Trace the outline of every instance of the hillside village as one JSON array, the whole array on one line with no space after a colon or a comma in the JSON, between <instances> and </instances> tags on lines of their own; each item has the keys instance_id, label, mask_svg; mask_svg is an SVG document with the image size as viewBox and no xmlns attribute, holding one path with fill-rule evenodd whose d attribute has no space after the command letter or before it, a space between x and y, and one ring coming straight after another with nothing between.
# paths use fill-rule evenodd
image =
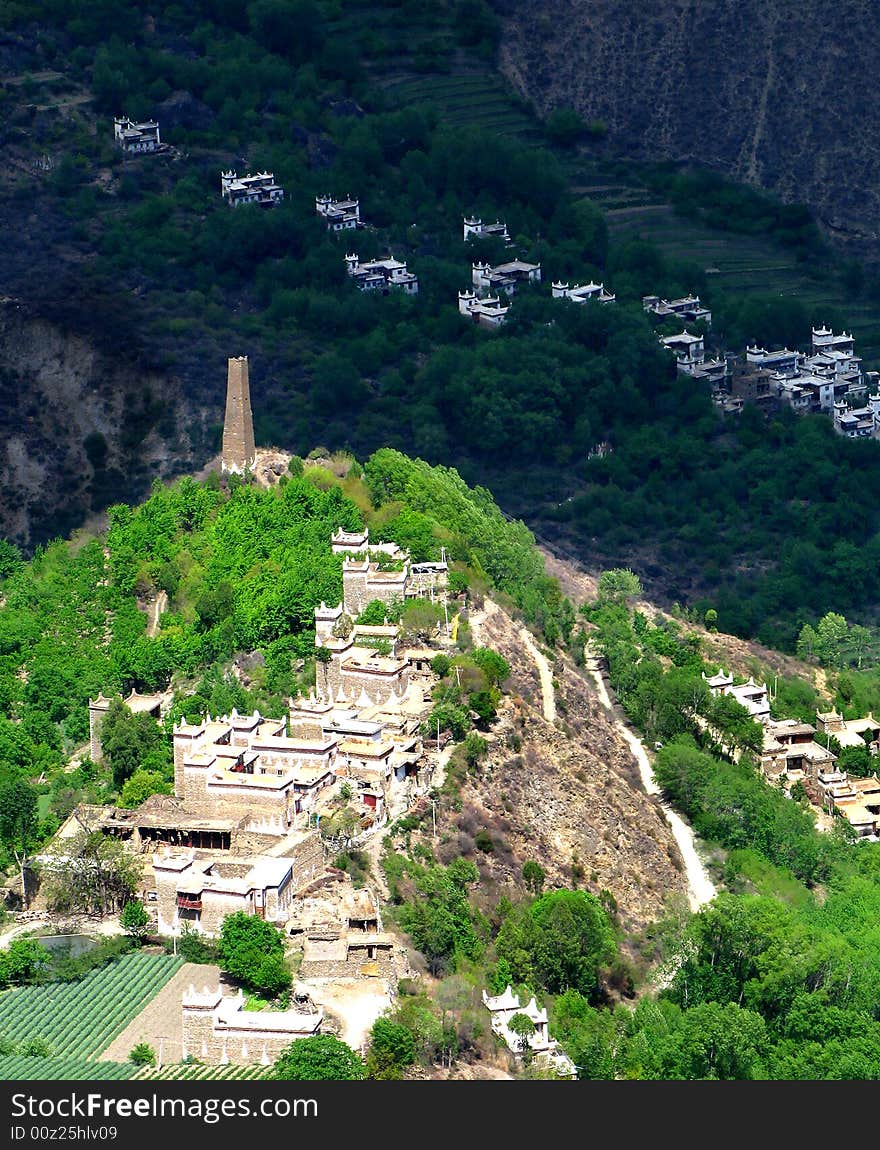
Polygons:
<instances>
[{"instance_id":1,"label":"hillside village","mask_svg":"<svg viewBox=\"0 0 880 1150\"><path fill-rule=\"evenodd\" d=\"M848 438L880 437L880 372L864 372L850 333L837 334L827 327L813 328L810 350L804 351L749 345L740 353L711 342L712 312L694 294L673 299L644 295L642 309L663 327L657 341L673 355L677 372L709 386L714 404L725 414L739 414L748 403L768 415L785 405L798 414L828 414L837 433ZM481 328L495 330L507 320L517 289L542 283L542 265L515 258L492 265L476 259L471 266L471 285L458 293L459 314ZM346 271L359 290L387 295L393 289L411 297L419 294L419 277L390 253L378 259L361 261L356 251L345 254ZM268 208L283 201L284 193L269 171L241 177L231 170L221 175L221 192L231 207L247 204ZM373 228L360 217L360 198L337 199L325 194L315 198L315 210L332 234ZM124 117L115 119L116 142L128 156L161 151L158 122L135 123ZM580 305L590 301L613 304L617 297L600 282L571 283L560 280L551 282L551 297ZM492 241L515 247L504 220L486 223L478 216L465 216L461 225L464 242ZM669 332L667 328L681 324L681 331Z\"/></svg>"},{"instance_id":2,"label":"hillside village","mask_svg":"<svg viewBox=\"0 0 880 1150\"><path fill-rule=\"evenodd\" d=\"M544 66L523 78L503 48L504 27L521 18L484 2L384 6L266 1L232 13L223 5L132 7L109 43L87 3L50 15L13 4L0 97L10 169L1 184L13 236L0 322L7 349L7 536L0 545L0 1079L240 1082L335 1080L795 1080L880 1078L876 920L880 912L880 664L876 447L880 432L876 269L831 250L846 230L760 192L760 171L738 186L701 169L700 151L664 165L622 157L613 121L581 119L576 77L558 107L539 112ZM39 536L41 469L53 474L61 520Z\"/></svg>"},{"instance_id":3,"label":"hillside village","mask_svg":"<svg viewBox=\"0 0 880 1150\"><path fill-rule=\"evenodd\" d=\"M489 599L480 614L467 611L444 550L439 561L417 561L397 542L372 540L369 528L336 527L326 544L341 563L342 599L314 607L315 681L309 692L290 697L283 716L232 711L173 722L173 787L131 807L80 804L35 859L48 879L70 866L84 830L139 861L131 906L144 908L142 932L191 954L194 939L220 941L229 922L250 921L274 929L296 971L290 993L267 1006L212 964L169 968L170 979L98 1056L109 1072L126 1065L126 1044L146 1046L162 1031L159 1068L199 1066L221 1075L269 1073L298 1043L336 1034L367 1058L379 1023L401 1000L401 987L419 983L418 957L398 929L386 929L388 879L370 865L364 877L339 867L339 859L363 856L375 863L395 827L430 824L437 842L436 811L460 736L430 725L438 673L459 650L455 635L468 617L476 640L504 652L508 688L519 694L503 705L506 721L477 742L491 755L528 694L522 661L536 671L541 715L534 735L549 753L536 767L528 804L505 763L500 769L504 811L514 812L509 796L541 815L540 878L566 883L565 853L571 851L571 875L581 875L580 857L590 858L596 879L615 888L622 922L657 913L676 889L697 909L716 894L685 823L674 824L655 802L649 755L614 715L603 680L603 641L586 640L587 669L600 691L598 704L571 663L553 668L528 635ZM825 835L842 820L859 840L878 842L880 779L850 776L829 747L864 747L874 757L880 746L880 724L871 717L847 719L833 710L818 712L815 725L772 716L768 684L719 669L702 675L709 697L729 703L726 720L759 725L758 763L766 786L812 806L816 828ZM548 1010L508 982L479 988L486 1029L497 1041L494 1072L575 1078L578 1067L551 1028ZM228 360L226 408L219 471L230 482L245 482L262 468L253 430L248 358ZM560 773L567 758L604 745L604 758L590 762L598 784L613 785L616 812L591 795L586 820L572 817L571 781ZM534 841L534 830L493 814L499 796L477 772L459 826L465 828L475 813L485 826L506 826L512 843ZM103 693L89 700L89 757L103 761L102 728L119 703ZM124 709L148 723L164 724L171 695L130 692ZM401 605L431 604L434 619L417 645L405 637L398 619ZM497 857L487 875L510 873L510 846L491 846ZM634 749L641 781L612 762ZM694 721L723 745L727 732L696 716ZM656 881L638 892L646 861ZM589 784L582 767L575 771L579 786ZM18 922L40 921L32 908ZM742 747L726 752L735 763Z\"/></svg>"}]
</instances>

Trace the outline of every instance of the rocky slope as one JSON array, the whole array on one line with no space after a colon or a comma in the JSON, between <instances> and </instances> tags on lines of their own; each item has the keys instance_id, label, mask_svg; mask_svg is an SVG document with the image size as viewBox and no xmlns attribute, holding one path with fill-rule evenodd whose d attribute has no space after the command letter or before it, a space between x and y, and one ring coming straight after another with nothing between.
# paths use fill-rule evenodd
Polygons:
<instances>
[{"instance_id":1,"label":"rocky slope","mask_svg":"<svg viewBox=\"0 0 880 1150\"><path fill-rule=\"evenodd\" d=\"M880 253L877 220L880 213L880 150L877 145L880 110L861 77L870 75L880 52L880 23L871 0L695 0L509 0L501 53L501 70L543 113L559 106L574 106L588 119L606 124L610 149L633 158L696 161L814 208L823 223L841 238L870 244L874 254Z\"/></svg>"},{"instance_id":2,"label":"rocky slope","mask_svg":"<svg viewBox=\"0 0 880 1150\"><path fill-rule=\"evenodd\" d=\"M536 665L524 647L513 620L501 610L490 614L481 626L480 642L503 653L513 667L508 694L488 755L477 773L471 774L462 791L462 810L445 819L439 855L443 862L464 853L478 862L490 902L521 882L522 864L531 858L545 868L547 887L576 885L591 892L610 891L618 904L621 923L629 934L658 916L669 896L686 896L680 854L656 801L643 794L634 757L611 724L590 683L572 663L558 659L555 666L557 721L554 726L543 719L540 682ZM492 851L475 850L475 835L486 829L494 843Z\"/></svg>"},{"instance_id":3,"label":"rocky slope","mask_svg":"<svg viewBox=\"0 0 880 1150\"><path fill-rule=\"evenodd\" d=\"M93 512L128 497L143 495L152 478L186 469L192 462L192 432L199 429L175 381L144 369L123 343L115 352L17 300L0 298L0 532L26 546L77 527Z\"/></svg>"}]
</instances>

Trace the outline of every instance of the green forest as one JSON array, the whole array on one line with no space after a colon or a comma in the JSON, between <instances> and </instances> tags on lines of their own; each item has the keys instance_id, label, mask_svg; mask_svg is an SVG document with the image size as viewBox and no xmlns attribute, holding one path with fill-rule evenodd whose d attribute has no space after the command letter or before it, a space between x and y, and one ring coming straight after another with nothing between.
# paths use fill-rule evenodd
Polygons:
<instances>
[{"instance_id":1,"label":"green forest","mask_svg":"<svg viewBox=\"0 0 880 1150\"><path fill-rule=\"evenodd\" d=\"M874 442L841 442L825 417L720 417L703 386L676 377L639 302L644 292L670 296L698 290L714 312L714 335L724 345L808 343L811 322L847 323L846 314L815 314L795 297L723 293L694 264L673 262L644 239L612 237L600 207L571 190L578 162L603 138L600 129L558 114L544 125L510 93L504 98L519 128L493 132L474 120L451 124L429 96L402 102L391 79L491 73L500 24L488 4L295 0L155 5L148 19L137 5L13 2L6 23L19 38L25 82L0 88L14 145L33 138L62 157L36 191L41 213L55 221L76 261L78 312L65 319L95 332L125 323L139 361L180 376L215 412L198 452L217 449L220 383L228 350L245 348L253 359L257 440L303 453L318 441L365 456L384 444L459 470L469 482L491 486L503 506L593 565L632 565L661 600L717 609L721 628L791 650L802 627L834 609L871 625L880 596L877 569L880 454ZM853 300L872 287L830 252L809 213L703 172L654 167L644 176L682 215L792 251L818 280L850 285ZM459 317L455 302L475 259L507 258L501 241L462 242L461 219L470 212L508 221L516 255L543 263L543 283L518 293L509 321L496 334L479 331ZM391 250L420 276L417 298L366 296L347 280L343 256L353 243L363 259ZM228 167L273 170L287 195L272 211L230 210L219 195L219 172ZM123 159L112 138L112 116L159 116L173 155ZM314 196L359 195L366 229L333 237L314 213ZM571 305L550 299L550 281L603 279L618 296L613 306ZM102 470L101 444L92 444L94 508L111 504L121 477ZM171 436L159 398L132 420L135 441L153 427ZM62 116L36 112L40 95L62 102L82 91L93 98ZM10 211L31 202L35 188L22 179L8 190ZM111 302L125 288L125 319Z\"/></svg>"}]
</instances>

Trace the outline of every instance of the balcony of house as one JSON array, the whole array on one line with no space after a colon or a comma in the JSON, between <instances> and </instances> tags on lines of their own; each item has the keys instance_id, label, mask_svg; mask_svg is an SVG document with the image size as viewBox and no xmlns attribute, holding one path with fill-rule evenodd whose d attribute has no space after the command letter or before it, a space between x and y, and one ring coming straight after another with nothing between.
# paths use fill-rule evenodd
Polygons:
<instances>
[{"instance_id":1,"label":"balcony of house","mask_svg":"<svg viewBox=\"0 0 880 1150\"><path fill-rule=\"evenodd\" d=\"M202 908L202 898L191 895L177 894L176 903L178 910L193 911L201 912Z\"/></svg>"}]
</instances>

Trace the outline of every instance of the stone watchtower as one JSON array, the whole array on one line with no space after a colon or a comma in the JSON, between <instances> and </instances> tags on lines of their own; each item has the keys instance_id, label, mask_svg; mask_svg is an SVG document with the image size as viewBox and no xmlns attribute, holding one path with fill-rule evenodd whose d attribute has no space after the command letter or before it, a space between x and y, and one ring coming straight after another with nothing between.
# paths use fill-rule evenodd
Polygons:
<instances>
[{"instance_id":1,"label":"stone watchtower","mask_svg":"<svg viewBox=\"0 0 880 1150\"><path fill-rule=\"evenodd\" d=\"M222 444L221 467L224 472L241 473L254 466L256 455L249 387L248 364L247 356L229 358L226 406Z\"/></svg>"}]
</instances>

